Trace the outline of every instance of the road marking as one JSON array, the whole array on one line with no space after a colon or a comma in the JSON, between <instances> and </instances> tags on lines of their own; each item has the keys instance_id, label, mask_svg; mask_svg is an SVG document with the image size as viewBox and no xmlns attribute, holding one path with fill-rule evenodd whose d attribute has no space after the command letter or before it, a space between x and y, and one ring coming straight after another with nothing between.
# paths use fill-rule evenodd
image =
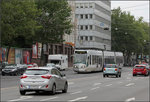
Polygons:
<instances>
[{"instance_id":1,"label":"road marking","mask_svg":"<svg viewBox=\"0 0 150 102\"><path fill-rule=\"evenodd\" d=\"M107 86L111 86L113 84L107 84L109 85L105 85Z\"/></svg>"},{"instance_id":2,"label":"road marking","mask_svg":"<svg viewBox=\"0 0 150 102\"><path fill-rule=\"evenodd\" d=\"M102 83L94 83L94 86L100 85Z\"/></svg>"},{"instance_id":3,"label":"road marking","mask_svg":"<svg viewBox=\"0 0 150 102\"><path fill-rule=\"evenodd\" d=\"M120 84L124 82L118 82Z\"/></svg>"},{"instance_id":4,"label":"road marking","mask_svg":"<svg viewBox=\"0 0 150 102\"><path fill-rule=\"evenodd\" d=\"M88 97L86 96L82 97L81 97L71 100L67 100L70 102L72 102L85 99Z\"/></svg>"},{"instance_id":5,"label":"road marking","mask_svg":"<svg viewBox=\"0 0 150 102\"><path fill-rule=\"evenodd\" d=\"M99 78L99 76L94 76L92 77L88 77L80 78L70 79L67 81L77 81L81 80L81 81L85 79L88 80L93 78L96 79L94 78Z\"/></svg>"},{"instance_id":6,"label":"road marking","mask_svg":"<svg viewBox=\"0 0 150 102\"><path fill-rule=\"evenodd\" d=\"M70 94L73 94L71 95L81 93L83 91L78 91Z\"/></svg>"},{"instance_id":7,"label":"road marking","mask_svg":"<svg viewBox=\"0 0 150 102\"><path fill-rule=\"evenodd\" d=\"M69 82L68 85L70 85L74 84L74 82Z\"/></svg>"},{"instance_id":8,"label":"road marking","mask_svg":"<svg viewBox=\"0 0 150 102\"><path fill-rule=\"evenodd\" d=\"M130 83L125 86L130 86L136 84L134 83Z\"/></svg>"},{"instance_id":9,"label":"road marking","mask_svg":"<svg viewBox=\"0 0 150 102\"><path fill-rule=\"evenodd\" d=\"M134 101L135 99L135 97L131 98L130 98L125 101L126 102Z\"/></svg>"},{"instance_id":10,"label":"road marking","mask_svg":"<svg viewBox=\"0 0 150 102\"><path fill-rule=\"evenodd\" d=\"M17 88L17 86L16 86L12 86L14 87L2 88L0 89L2 90L10 89Z\"/></svg>"},{"instance_id":11,"label":"road marking","mask_svg":"<svg viewBox=\"0 0 150 102\"><path fill-rule=\"evenodd\" d=\"M21 97L17 99L9 100L10 101L18 101L28 99L33 98L33 96L21 96Z\"/></svg>"},{"instance_id":12,"label":"road marking","mask_svg":"<svg viewBox=\"0 0 150 102\"><path fill-rule=\"evenodd\" d=\"M93 90L100 88L98 87L96 87L94 88L90 89Z\"/></svg>"},{"instance_id":13,"label":"road marking","mask_svg":"<svg viewBox=\"0 0 150 102\"><path fill-rule=\"evenodd\" d=\"M127 79L131 79L131 77L127 77Z\"/></svg>"},{"instance_id":14,"label":"road marking","mask_svg":"<svg viewBox=\"0 0 150 102\"><path fill-rule=\"evenodd\" d=\"M53 97L49 98L40 100L41 101L46 101L58 98L59 97Z\"/></svg>"}]
</instances>

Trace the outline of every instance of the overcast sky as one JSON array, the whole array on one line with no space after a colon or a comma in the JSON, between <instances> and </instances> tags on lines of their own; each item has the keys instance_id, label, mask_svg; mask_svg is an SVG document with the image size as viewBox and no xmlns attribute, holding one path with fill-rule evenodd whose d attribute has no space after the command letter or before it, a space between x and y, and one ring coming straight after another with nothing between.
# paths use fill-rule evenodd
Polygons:
<instances>
[{"instance_id":1,"label":"overcast sky","mask_svg":"<svg viewBox=\"0 0 150 102\"><path fill-rule=\"evenodd\" d=\"M149 1L111 1L111 9L116 8L120 6L122 10L126 11L130 11L132 15L133 15L137 18L142 16L143 18L144 16L144 21L150 22L149 21Z\"/></svg>"}]
</instances>

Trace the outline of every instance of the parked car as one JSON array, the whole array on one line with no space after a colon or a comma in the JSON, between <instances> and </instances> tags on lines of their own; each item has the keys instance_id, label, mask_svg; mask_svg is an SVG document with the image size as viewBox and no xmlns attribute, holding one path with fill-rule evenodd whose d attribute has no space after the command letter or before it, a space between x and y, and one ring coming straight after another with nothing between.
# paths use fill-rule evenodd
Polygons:
<instances>
[{"instance_id":1,"label":"parked car","mask_svg":"<svg viewBox=\"0 0 150 102\"><path fill-rule=\"evenodd\" d=\"M105 68L103 70L103 77L107 76L108 77L110 75L115 75L117 77L121 77L121 68L118 68L120 67L116 64L106 64Z\"/></svg>"},{"instance_id":2,"label":"parked car","mask_svg":"<svg viewBox=\"0 0 150 102\"><path fill-rule=\"evenodd\" d=\"M27 65L28 67L27 68L37 67L39 66L35 63L31 63Z\"/></svg>"},{"instance_id":3,"label":"parked car","mask_svg":"<svg viewBox=\"0 0 150 102\"><path fill-rule=\"evenodd\" d=\"M63 93L66 93L68 88L68 83L66 79L65 74L60 73L60 71L59 70L55 68L45 67L36 67L38 68L33 68L27 69L25 73L20 77L20 94L25 96L26 92L33 91L39 92L40 91L52 92L52 94L55 94L56 91L62 90Z\"/></svg>"},{"instance_id":4,"label":"parked car","mask_svg":"<svg viewBox=\"0 0 150 102\"><path fill-rule=\"evenodd\" d=\"M148 76L149 72L147 68L146 69L146 65L142 64L138 64L140 65L135 65L133 69L133 76L139 75L143 75Z\"/></svg>"},{"instance_id":5,"label":"parked car","mask_svg":"<svg viewBox=\"0 0 150 102\"><path fill-rule=\"evenodd\" d=\"M55 63L48 63L47 62L46 67L55 68L57 68L60 72L60 66L58 65L53 64Z\"/></svg>"},{"instance_id":6,"label":"parked car","mask_svg":"<svg viewBox=\"0 0 150 102\"><path fill-rule=\"evenodd\" d=\"M20 74L20 71L16 64L9 64L5 66L6 67L2 69L2 73L3 77L5 75L16 75Z\"/></svg>"},{"instance_id":7,"label":"parked car","mask_svg":"<svg viewBox=\"0 0 150 102\"><path fill-rule=\"evenodd\" d=\"M142 63L142 65L145 65L147 70L148 70L148 71L150 75L150 65L147 63Z\"/></svg>"}]
</instances>

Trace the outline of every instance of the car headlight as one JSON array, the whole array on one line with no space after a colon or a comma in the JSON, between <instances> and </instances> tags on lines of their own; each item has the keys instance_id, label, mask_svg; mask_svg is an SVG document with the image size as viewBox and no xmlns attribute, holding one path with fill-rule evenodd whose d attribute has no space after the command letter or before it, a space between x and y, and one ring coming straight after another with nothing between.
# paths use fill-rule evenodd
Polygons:
<instances>
[{"instance_id":1,"label":"car headlight","mask_svg":"<svg viewBox=\"0 0 150 102\"><path fill-rule=\"evenodd\" d=\"M75 68L77 68L76 64L74 67Z\"/></svg>"}]
</instances>

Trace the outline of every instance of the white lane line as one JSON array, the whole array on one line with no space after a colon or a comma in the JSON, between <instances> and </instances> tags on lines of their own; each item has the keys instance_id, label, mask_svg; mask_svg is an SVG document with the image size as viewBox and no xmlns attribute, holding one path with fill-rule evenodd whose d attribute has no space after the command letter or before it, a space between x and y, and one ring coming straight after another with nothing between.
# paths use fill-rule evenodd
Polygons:
<instances>
[{"instance_id":1,"label":"white lane line","mask_svg":"<svg viewBox=\"0 0 150 102\"><path fill-rule=\"evenodd\" d=\"M81 97L71 100L67 100L70 102L72 102L82 100L87 98L89 96L83 96L85 97Z\"/></svg>"},{"instance_id":2,"label":"white lane line","mask_svg":"<svg viewBox=\"0 0 150 102\"><path fill-rule=\"evenodd\" d=\"M27 99L33 98L33 96L21 96L21 97L17 99L9 100L10 101L19 101Z\"/></svg>"},{"instance_id":3,"label":"white lane line","mask_svg":"<svg viewBox=\"0 0 150 102\"><path fill-rule=\"evenodd\" d=\"M71 93L71 95L81 93L83 91L76 91L78 92Z\"/></svg>"},{"instance_id":4,"label":"white lane line","mask_svg":"<svg viewBox=\"0 0 150 102\"><path fill-rule=\"evenodd\" d=\"M74 82L69 82L68 85L70 85L74 84Z\"/></svg>"},{"instance_id":5,"label":"white lane line","mask_svg":"<svg viewBox=\"0 0 150 102\"><path fill-rule=\"evenodd\" d=\"M124 82L118 82L120 84Z\"/></svg>"},{"instance_id":6,"label":"white lane line","mask_svg":"<svg viewBox=\"0 0 150 102\"><path fill-rule=\"evenodd\" d=\"M130 83L125 86L130 86L136 84L134 83Z\"/></svg>"},{"instance_id":7,"label":"white lane line","mask_svg":"<svg viewBox=\"0 0 150 102\"><path fill-rule=\"evenodd\" d=\"M113 84L107 84L109 85L105 85L107 86L111 86Z\"/></svg>"},{"instance_id":8,"label":"white lane line","mask_svg":"<svg viewBox=\"0 0 150 102\"><path fill-rule=\"evenodd\" d=\"M93 90L100 88L98 87L96 87L94 88L90 89Z\"/></svg>"},{"instance_id":9,"label":"white lane line","mask_svg":"<svg viewBox=\"0 0 150 102\"><path fill-rule=\"evenodd\" d=\"M47 101L58 98L59 97L53 97L49 98L40 100L41 101Z\"/></svg>"},{"instance_id":10,"label":"white lane line","mask_svg":"<svg viewBox=\"0 0 150 102\"><path fill-rule=\"evenodd\" d=\"M100 85L102 83L94 83L94 86Z\"/></svg>"},{"instance_id":11,"label":"white lane line","mask_svg":"<svg viewBox=\"0 0 150 102\"><path fill-rule=\"evenodd\" d=\"M133 97L128 99L124 102L126 102L135 101L135 97Z\"/></svg>"},{"instance_id":12,"label":"white lane line","mask_svg":"<svg viewBox=\"0 0 150 102\"><path fill-rule=\"evenodd\" d=\"M131 79L131 77L127 77L127 79Z\"/></svg>"}]
</instances>

